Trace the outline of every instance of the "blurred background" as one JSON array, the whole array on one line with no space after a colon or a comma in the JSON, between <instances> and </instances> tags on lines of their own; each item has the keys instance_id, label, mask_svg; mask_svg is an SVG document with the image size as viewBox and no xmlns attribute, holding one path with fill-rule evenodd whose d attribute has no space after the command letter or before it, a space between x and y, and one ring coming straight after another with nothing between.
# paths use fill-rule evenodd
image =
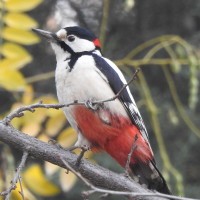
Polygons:
<instances>
[{"instance_id":1,"label":"blurred background","mask_svg":"<svg viewBox=\"0 0 200 200\"><path fill-rule=\"evenodd\" d=\"M200 0L177 0L173 1L165 0L44 0L1 0L0 6L0 119L4 117L12 110L19 106L32 104L43 99L44 103L57 103L54 75L56 64L55 56L49 44L31 32L31 28L36 27L55 32L62 27L77 25L87 28L96 34L100 39L103 55L114 61L123 72L128 81L137 67L141 67L138 80L133 83L130 87L145 122L158 166L174 194L189 197L198 198L200 194L200 113L199 89L200 71ZM29 158L21 175L25 197L30 200L83 199L80 191L87 190L86 186L71 173L66 175L64 170L49 163ZM76 140L76 135L73 130L68 124L61 110L53 110L37 109L36 113L26 113L24 117L11 121L14 127L28 134L47 142L49 138L56 139L64 148L73 145ZM23 154L0 142L0 191L7 189ZM122 168L109 156L103 152L95 156L89 151L84 157L116 172L122 172ZM19 184L17 190L13 192L10 199L23 199L18 192ZM121 197L111 196L105 199L124 199ZM88 199L97 199L98 195L93 195Z\"/></svg>"}]
</instances>

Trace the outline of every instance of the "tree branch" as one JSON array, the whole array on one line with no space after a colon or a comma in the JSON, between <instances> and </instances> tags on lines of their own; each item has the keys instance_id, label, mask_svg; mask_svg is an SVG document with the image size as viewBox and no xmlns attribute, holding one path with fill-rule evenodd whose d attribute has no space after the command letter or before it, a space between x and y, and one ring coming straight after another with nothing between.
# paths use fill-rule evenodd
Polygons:
<instances>
[{"instance_id":1,"label":"tree branch","mask_svg":"<svg viewBox=\"0 0 200 200\"><path fill-rule=\"evenodd\" d=\"M76 164L78 156L71 152L60 149L53 145L43 142L36 138L30 136L19 131L15 129L10 125L5 125L4 121L0 121L0 141L1 141L21 151L26 152L31 156L44 161L47 161L64 168L69 169L63 162L64 159L75 171L79 172L81 176L88 180L93 186L98 187L101 191L101 193L105 193L119 195L124 195L128 196L135 195L135 200L140 199L147 200L164 200L169 199L190 200L195 200L193 199L185 198L167 195L154 192L144 188L133 180L124 176L123 174L118 174L111 171L107 169L90 162L88 160L82 159L80 164L78 167ZM105 190L99 188L105 188Z\"/></svg>"},{"instance_id":2,"label":"tree branch","mask_svg":"<svg viewBox=\"0 0 200 200\"><path fill-rule=\"evenodd\" d=\"M47 161L64 168L72 170L75 173L86 183L86 180L91 189L89 193L99 192L102 193L119 195L134 196L134 199L141 199L141 195L143 200L162 200L166 199L193 200L188 198L184 198L168 195L157 193L144 188L133 180L127 177L122 174L118 174L83 159L78 166L77 161L78 156L70 152L63 149L59 149L55 146L41 141L36 138L30 136L19 131L15 129L10 125L10 121L14 118L23 116L23 112L27 110L33 112L35 111L35 108L51 108L58 109L63 107L67 107L73 105L82 105L87 106L86 103L88 102L81 102L75 101L71 103L67 104L42 104L42 100L40 102L32 105L26 106L21 107L12 112L6 117L0 121L0 141L1 141L23 152L27 152L24 156L29 154L29 155L42 160ZM104 100L97 101L93 101L89 102L92 106L95 105L102 104L105 102L112 101L119 97L125 88L134 80L135 80L140 69L137 69L132 78L127 84L125 84L117 94L111 98ZM131 156L134 149L134 142L132 148L129 156ZM20 171L22 169L19 167ZM20 176L18 174L17 178Z\"/></svg>"},{"instance_id":3,"label":"tree branch","mask_svg":"<svg viewBox=\"0 0 200 200\"><path fill-rule=\"evenodd\" d=\"M84 159L82 159L79 166L76 165L77 158L78 156L73 153L66 151L62 149L58 149L56 146L46 143L28 135L21 132L15 129L11 125L7 125L2 121L0 121L0 141L1 141L23 152L26 151L29 155L41 160L47 161L64 168L67 168L60 158L62 158L68 162L73 169L77 171L85 178L91 182L95 187L105 188L109 190L124 191L133 191L139 193L152 193L152 192L144 188L140 185L132 180L120 174L115 173L107 169L90 162ZM149 197L145 197L144 200L163 200L166 198Z\"/></svg>"}]
</instances>

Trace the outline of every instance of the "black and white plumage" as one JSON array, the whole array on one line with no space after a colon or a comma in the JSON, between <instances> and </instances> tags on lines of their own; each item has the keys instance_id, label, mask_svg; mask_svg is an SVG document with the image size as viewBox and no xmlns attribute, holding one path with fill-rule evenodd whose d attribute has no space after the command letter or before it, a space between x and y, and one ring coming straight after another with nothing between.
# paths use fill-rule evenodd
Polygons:
<instances>
[{"instance_id":1,"label":"black and white plumage","mask_svg":"<svg viewBox=\"0 0 200 200\"><path fill-rule=\"evenodd\" d=\"M102 107L96 110L90 110L83 106L73 106L62 108L70 124L76 131L78 135L78 140L75 145L79 147L86 145L92 149L104 150L108 153L124 167L126 163L128 154L131 148L136 135L139 135L136 144L136 148L131 158L130 167L133 172L139 177L140 182L146 184L148 188L157 190L166 193L170 193L165 181L155 165L153 153L149 141L147 131L139 111L128 87L126 87L117 99L113 101L105 102ZM90 31L76 26L77 27L67 27L58 31L57 33L51 33L46 31L35 29L34 31L48 39L51 43L56 55L57 64L56 71L56 85L58 98L60 103L65 104L72 102L75 100L81 101L96 100L104 100L112 97L117 94L126 82L125 78L117 66L110 60L102 56L98 39Z\"/></svg>"}]
</instances>

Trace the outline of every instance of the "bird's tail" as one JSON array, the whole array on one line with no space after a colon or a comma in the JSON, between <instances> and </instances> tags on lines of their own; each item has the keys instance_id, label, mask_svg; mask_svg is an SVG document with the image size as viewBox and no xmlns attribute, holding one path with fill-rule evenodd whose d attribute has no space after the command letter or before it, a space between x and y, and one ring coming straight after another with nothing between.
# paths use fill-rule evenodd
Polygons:
<instances>
[{"instance_id":1,"label":"bird's tail","mask_svg":"<svg viewBox=\"0 0 200 200\"><path fill-rule=\"evenodd\" d=\"M138 179L140 184L144 184L151 190L155 190L161 193L170 194L172 194L171 193L164 178L156 166L157 165L153 162L155 161L151 161L147 164L140 162L136 164L132 165L130 165L130 167L134 175Z\"/></svg>"}]
</instances>

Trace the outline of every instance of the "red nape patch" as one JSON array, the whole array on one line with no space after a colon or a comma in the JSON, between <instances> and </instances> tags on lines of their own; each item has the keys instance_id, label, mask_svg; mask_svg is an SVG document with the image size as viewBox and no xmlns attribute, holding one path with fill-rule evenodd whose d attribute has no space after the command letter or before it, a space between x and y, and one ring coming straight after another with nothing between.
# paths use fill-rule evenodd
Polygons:
<instances>
[{"instance_id":1,"label":"red nape patch","mask_svg":"<svg viewBox=\"0 0 200 200\"><path fill-rule=\"evenodd\" d=\"M98 39L96 38L97 39L93 40L93 42L95 46L100 48L101 46L101 45Z\"/></svg>"}]
</instances>

